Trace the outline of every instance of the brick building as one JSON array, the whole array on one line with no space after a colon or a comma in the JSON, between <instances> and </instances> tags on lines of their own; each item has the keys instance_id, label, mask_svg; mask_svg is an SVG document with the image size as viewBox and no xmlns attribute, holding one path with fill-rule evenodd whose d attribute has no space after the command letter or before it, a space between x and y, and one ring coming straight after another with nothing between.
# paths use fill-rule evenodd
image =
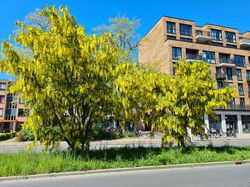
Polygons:
<instances>
[{"instance_id":1,"label":"brick building","mask_svg":"<svg viewBox=\"0 0 250 187\"><path fill-rule=\"evenodd\" d=\"M25 116L24 105L23 101L20 99L18 95L14 94L8 94L7 91L7 87L10 82L11 81L4 80L0 80L0 133L5 132L16 131L20 130L26 118Z\"/></svg>"},{"instance_id":2,"label":"brick building","mask_svg":"<svg viewBox=\"0 0 250 187\"><path fill-rule=\"evenodd\" d=\"M139 63L143 64L157 62L159 63L160 70L173 75L175 71L173 65L178 62L179 59L186 59L187 62L198 61L205 61L211 65L211 74L217 82L218 89L227 86L232 86L238 89L238 95L230 102L228 109L219 109L215 111L218 116L218 120L213 120L206 116L205 117L205 121L206 129L212 129L226 134L227 132L232 130L240 136L250 136L250 106L250 75L250 31L242 34L236 29L212 24L206 24L203 26L196 26L194 21L174 18L164 16L159 20L140 42L139 49Z\"/></svg>"}]
</instances>

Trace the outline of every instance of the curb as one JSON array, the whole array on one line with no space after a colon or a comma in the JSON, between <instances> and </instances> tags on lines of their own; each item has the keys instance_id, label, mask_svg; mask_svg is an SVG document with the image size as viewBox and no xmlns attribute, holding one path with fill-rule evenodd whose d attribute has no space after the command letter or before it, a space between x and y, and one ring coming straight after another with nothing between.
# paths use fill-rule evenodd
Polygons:
<instances>
[{"instance_id":1,"label":"curb","mask_svg":"<svg viewBox=\"0 0 250 187\"><path fill-rule=\"evenodd\" d=\"M233 165L250 164L250 160L240 160L238 161L231 161L217 162L199 163L185 164L171 165L151 166L140 167L124 168L110 169L90 170L83 171L67 172L56 173L42 174L32 175L20 176L0 177L0 182L10 181L14 181L30 179L35 179L48 178L55 177L74 176L84 175L95 174L108 173L117 172L136 171L148 170L165 169L184 168L204 167L209 166L218 166L229 165Z\"/></svg>"}]
</instances>

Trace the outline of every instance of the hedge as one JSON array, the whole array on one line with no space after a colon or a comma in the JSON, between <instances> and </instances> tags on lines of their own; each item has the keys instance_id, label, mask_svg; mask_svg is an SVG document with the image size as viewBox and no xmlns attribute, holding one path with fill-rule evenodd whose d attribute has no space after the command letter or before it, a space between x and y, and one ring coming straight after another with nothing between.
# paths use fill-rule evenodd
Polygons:
<instances>
[{"instance_id":1,"label":"hedge","mask_svg":"<svg viewBox=\"0 0 250 187\"><path fill-rule=\"evenodd\" d=\"M9 132L11 133L6 133L0 134L0 141L1 141L13 138L16 136L16 132Z\"/></svg>"}]
</instances>

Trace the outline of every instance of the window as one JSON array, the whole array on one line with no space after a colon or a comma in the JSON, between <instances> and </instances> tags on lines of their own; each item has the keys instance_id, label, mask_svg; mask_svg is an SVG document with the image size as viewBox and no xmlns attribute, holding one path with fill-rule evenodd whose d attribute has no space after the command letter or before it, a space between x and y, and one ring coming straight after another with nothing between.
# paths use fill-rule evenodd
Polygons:
<instances>
[{"instance_id":1,"label":"window","mask_svg":"<svg viewBox=\"0 0 250 187\"><path fill-rule=\"evenodd\" d=\"M0 95L0 102L2 105L5 101L5 96L4 95Z\"/></svg>"},{"instance_id":2,"label":"window","mask_svg":"<svg viewBox=\"0 0 250 187\"><path fill-rule=\"evenodd\" d=\"M235 43L236 41L235 33L226 31L225 33L226 35L226 41L228 42Z\"/></svg>"},{"instance_id":3,"label":"window","mask_svg":"<svg viewBox=\"0 0 250 187\"><path fill-rule=\"evenodd\" d=\"M249 82L250 80L250 70L246 70L246 77Z\"/></svg>"},{"instance_id":4,"label":"window","mask_svg":"<svg viewBox=\"0 0 250 187\"><path fill-rule=\"evenodd\" d=\"M240 108L244 108L245 106L245 99L244 98L240 98Z\"/></svg>"},{"instance_id":5,"label":"window","mask_svg":"<svg viewBox=\"0 0 250 187\"><path fill-rule=\"evenodd\" d=\"M4 116L3 115L3 108L0 108L0 117Z\"/></svg>"},{"instance_id":6,"label":"window","mask_svg":"<svg viewBox=\"0 0 250 187\"><path fill-rule=\"evenodd\" d=\"M175 34L176 33L176 29L175 24L174 22L168 22L167 20L167 33L170 33Z\"/></svg>"},{"instance_id":7,"label":"window","mask_svg":"<svg viewBox=\"0 0 250 187\"><path fill-rule=\"evenodd\" d=\"M233 108L231 109L235 108L235 99L233 98L229 103L230 108Z\"/></svg>"},{"instance_id":8,"label":"window","mask_svg":"<svg viewBox=\"0 0 250 187\"><path fill-rule=\"evenodd\" d=\"M241 70L240 69L236 69L237 80L240 81L242 81L242 77Z\"/></svg>"},{"instance_id":9,"label":"window","mask_svg":"<svg viewBox=\"0 0 250 187\"><path fill-rule=\"evenodd\" d=\"M181 59L182 55L182 51L181 48L173 47L172 48L172 58L173 60L177 60Z\"/></svg>"},{"instance_id":10,"label":"window","mask_svg":"<svg viewBox=\"0 0 250 187\"><path fill-rule=\"evenodd\" d=\"M219 59L220 63L230 63L230 54L219 53Z\"/></svg>"},{"instance_id":11,"label":"window","mask_svg":"<svg viewBox=\"0 0 250 187\"><path fill-rule=\"evenodd\" d=\"M13 109L17 108L17 104L12 102L8 102L7 105L8 110L9 109Z\"/></svg>"},{"instance_id":12,"label":"window","mask_svg":"<svg viewBox=\"0 0 250 187\"><path fill-rule=\"evenodd\" d=\"M180 37L180 40L183 41L187 42L191 42L194 41L190 38L188 38Z\"/></svg>"},{"instance_id":13,"label":"window","mask_svg":"<svg viewBox=\"0 0 250 187\"><path fill-rule=\"evenodd\" d=\"M243 67L245 66L245 57L243 56L238 55L234 55L234 62L236 66Z\"/></svg>"},{"instance_id":14,"label":"window","mask_svg":"<svg viewBox=\"0 0 250 187\"><path fill-rule=\"evenodd\" d=\"M18 117L25 117L24 110L25 109L18 109Z\"/></svg>"},{"instance_id":15,"label":"window","mask_svg":"<svg viewBox=\"0 0 250 187\"><path fill-rule=\"evenodd\" d=\"M212 40L216 40L221 41L222 39L222 34L221 30L211 29L211 38Z\"/></svg>"},{"instance_id":16,"label":"window","mask_svg":"<svg viewBox=\"0 0 250 187\"><path fill-rule=\"evenodd\" d=\"M250 84L248 84L248 94L250 97Z\"/></svg>"},{"instance_id":17,"label":"window","mask_svg":"<svg viewBox=\"0 0 250 187\"><path fill-rule=\"evenodd\" d=\"M231 48L237 48L237 46L235 45L230 44L226 44L226 47Z\"/></svg>"},{"instance_id":18,"label":"window","mask_svg":"<svg viewBox=\"0 0 250 187\"><path fill-rule=\"evenodd\" d=\"M202 35L202 31L200 30L196 30L196 36L201 36Z\"/></svg>"},{"instance_id":19,"label":"window","mask_svg":"<svg viewBox=\"0 0 250 187\"><path fill-rule=\"evenodd\" d=\"M1 91L5 91L6 89L6 83L0 83L0 89Z\"/></svg>"},{"instance_id":20,"label":"window","mask_svg":"<svg viewBox=\"0 0 250 187\"><path fill-rule=\"evenodd\" d=\"M239 95L243 96L244 95L243 84L242 83L238 83L238 89Z\"/></svg>"},{"instance_id":21,"label":"window","mask_svg":"<svg viewBox=\"0 0 250 187\"><path fill-rule=\"evenodd\" d=\"M174 36L167 35L167 39L170 40L176 40L176 37Z\"/></svg>"},{"instance_id":22,"label":"window","mask_svg":"<svg viewBox=\"0 0 250 187\"><path fill-rule=\"evenodd\" d=\"M219 81L217 81L217 87L218 89L223 88L223 82Z\"/></svg>"},{"instance_id":23,"label":"window","mask_svg":"<svg viewBox=\"0 0 250 187\"><path fill-rule=\"evenodd\" d=\"M226 68L227 75L227 79L230 80L234 79L232 77L232 68Z\"/></svg>"},{"instance_id":24,"label":"window","mask_svg":"<svg viewBox=\"0 0 250 187\"><path fill-rule=\"evenodd\" d=\"M181 35L192 36L192 26L191 25L181 24L180 25L180 33Z\"/></svg>"},{"instance_id":25,"label":"window","mask_svg":"<svg viewBox=\"0 0 250 187\"><path fill-rule=\"evenodd\" d=\"M215 53L213 52L208 51L204 51L203 50L202 55L203 60L212 64L215 64Z\"/></svg>"}]
</instances>

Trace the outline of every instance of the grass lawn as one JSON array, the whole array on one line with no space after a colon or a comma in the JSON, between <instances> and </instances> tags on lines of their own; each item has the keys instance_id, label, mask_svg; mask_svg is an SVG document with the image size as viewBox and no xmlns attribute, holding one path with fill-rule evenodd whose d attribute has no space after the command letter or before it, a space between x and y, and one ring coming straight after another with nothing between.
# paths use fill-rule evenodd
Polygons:
<instances>
[{"instance_id":1,"label":"grass lawn","mask_svg":"<svg viewBox=\"0 0 250 187\"><path fill-rule=\"evenodd\" d=\"M250 159L250 147L232 147L228 146L216 148L216 147L209 146L207 147L187 147L183 149L173 148L145 148L141 147L137 148L115 148L104 150L96 150L90 152L89 158L84 158L78 155L78 156L66 151L54 152L44 152L38 153L30 152L26 152L15 154L0 154L0 176L8 176L23 175L58 172L69 171L75 171L90 170L112 168L147 166L165 165L189 163L200 163L216 161L222 161L243 160Z\"/></svg>"}]
</instances>

